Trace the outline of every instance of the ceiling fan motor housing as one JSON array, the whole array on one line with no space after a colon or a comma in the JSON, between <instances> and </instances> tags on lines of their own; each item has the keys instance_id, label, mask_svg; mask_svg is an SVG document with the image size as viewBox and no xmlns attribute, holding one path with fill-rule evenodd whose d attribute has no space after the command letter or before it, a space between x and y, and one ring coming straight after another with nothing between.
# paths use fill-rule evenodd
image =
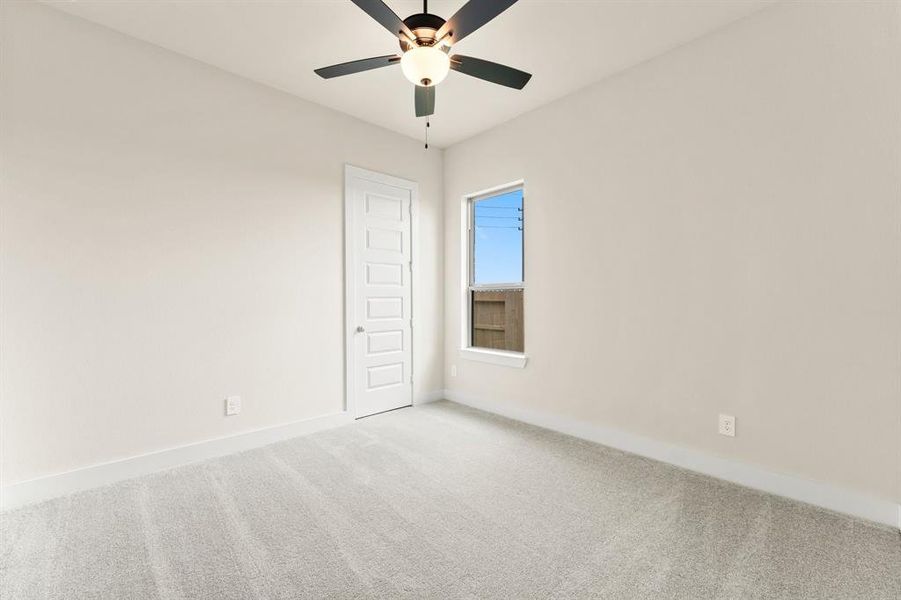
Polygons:
<instances>
[{"instance_id":1,"label":"ceiling fan motor housing","mask_svg":"<svg viewBox=\"0 0 901 600\"><path fill-rule=\"evenodd\" d=\"M444 19L436 15L427 13L419 13L407 17L403 22L413 33L416 37L416 42L418 46L430 46L436 44L436 33L445 23ZM412 44L402 36L400 36L400 43L401 49L405 52L411 48Z\"/></svg>"},{"instance_id":2,"label":"ceiling fan motor housing","mask_svg":"<svg viewBox=\"0 0 901 600\"><path fill-rule=\"evenodd\" d=\"M507 66L476 58L459 55L450 56L453 46L515 4L518 0L468 0L448 21L429 12L427 0L422 0L422 11L402 19L382 0L350 0L399 40L402 56L392 55L380 56L337 64L314 70L321 78L328 79L395 65L399 65L405 78L415 85L415 113L417 117L427 117L435 113L435 87L443 81L451 70L486 81L516 89L523 89L530 79L531 74Z\"/></svg>"}]
</instances>

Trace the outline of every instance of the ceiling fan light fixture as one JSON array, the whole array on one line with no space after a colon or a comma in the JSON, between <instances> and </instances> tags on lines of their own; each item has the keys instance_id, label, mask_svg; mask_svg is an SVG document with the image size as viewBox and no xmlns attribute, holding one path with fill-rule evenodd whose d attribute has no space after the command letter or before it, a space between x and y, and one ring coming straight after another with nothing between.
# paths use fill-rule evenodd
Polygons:
<instances>
[{"instance_id":1,"label":"ceiling fan light fixture","mask_svg":"<svg viewBox=\"0 0 901 600\"><path fill-rule=\"evenodd\" d=\"M433 86L442 82L447 76L450 69L450 60L447 53L434 46L419 46L406 50L401 59L401 67L404 75L409 81L418 86Z\"/></svg>"},{"instance_id":2,"label":"ceiling fan light fixture","mask_svg":"<svg viewBox=\"0 0 901 600\"><path fill-rule=\"evenodd\" d=\"M315 73L324 79L329 79L400 64L405 78L414 84L414 105L416 117L428 117L434 114L436 99L436 86L446 78L451 70L479 79L519 90L523 88L531 78L531 74L498 63L458 54L449 56L452 47L515 4L518 0L469 0L448 20L428 12L428 0L423 0L422 13L412 14L403 20L382 0L350 0L398 39L402 56L393 54L352 61L315 69Z\"/></svg>"}]
</instances>

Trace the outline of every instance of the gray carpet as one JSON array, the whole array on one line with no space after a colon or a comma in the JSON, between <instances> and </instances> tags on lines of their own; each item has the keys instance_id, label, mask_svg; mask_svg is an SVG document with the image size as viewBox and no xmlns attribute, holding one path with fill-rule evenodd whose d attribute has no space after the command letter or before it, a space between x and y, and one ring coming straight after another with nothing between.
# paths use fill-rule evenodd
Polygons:
<instances>
[{"instance_id":1,"label":"gray carpet","mask_svg":"<svg viewBox=\"0 0 901 600\"><path fill-rule=\"evenodd\" d=\"M380 415L341 428L60 499L5 514L0 523L0 595L4 600L72 598L132 599L385 598L680 598L901 599L901 539L898 532L718 481L624 453L444 402Z\"/></svg>"}]
</instances>

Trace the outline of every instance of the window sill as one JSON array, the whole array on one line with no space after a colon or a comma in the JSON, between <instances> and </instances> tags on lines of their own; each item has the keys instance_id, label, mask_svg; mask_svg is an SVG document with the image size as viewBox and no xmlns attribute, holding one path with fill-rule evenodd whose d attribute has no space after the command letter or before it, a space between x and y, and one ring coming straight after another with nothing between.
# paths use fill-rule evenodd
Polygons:
<instances>
[{"instance_id":1,"label":"window sill","mask_svg":"<svg viewBox=\"0 0 901 600\"><path fill-rule=\"evenodd\" d=\"M525 368L528 359L527 355L521 353L468 347L460 349L460 356L465 359L515 368Z\"/></svg>"}]
</instances>

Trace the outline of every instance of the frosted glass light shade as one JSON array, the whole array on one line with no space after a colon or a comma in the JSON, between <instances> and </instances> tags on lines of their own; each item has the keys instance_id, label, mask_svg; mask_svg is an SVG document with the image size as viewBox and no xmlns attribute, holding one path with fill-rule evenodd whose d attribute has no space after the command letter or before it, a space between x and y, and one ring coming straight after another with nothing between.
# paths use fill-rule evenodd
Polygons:
<instances>
[{"instance_id":1,"label":"frosted glass light shade","mask_svg":"<svg viewBox=\"0 0 901 600\"><path fill-rule=\"evenodd\" d=\"M401 59L401 66L403 73L407 79L416 85L423 86L432 86L436 85L445 79L449 71L450 65L450 59L444 51L434 47L423 46L414 48L404 53Z\"/></svg>"}]
</instances>

